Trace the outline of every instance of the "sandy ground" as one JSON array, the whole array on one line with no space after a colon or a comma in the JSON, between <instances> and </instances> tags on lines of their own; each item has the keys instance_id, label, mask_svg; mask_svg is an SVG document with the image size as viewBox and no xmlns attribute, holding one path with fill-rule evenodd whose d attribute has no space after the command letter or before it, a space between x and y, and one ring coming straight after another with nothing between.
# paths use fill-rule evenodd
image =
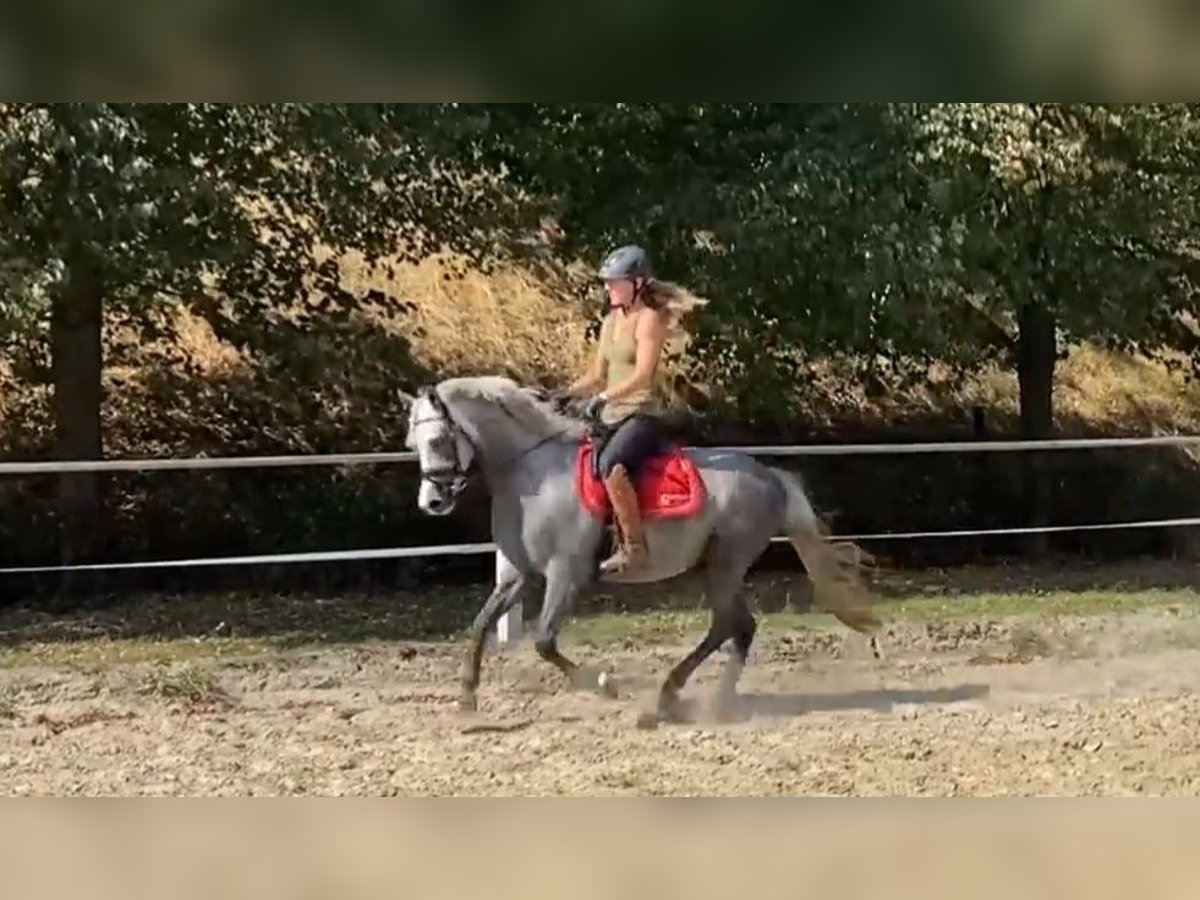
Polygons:
<instances>
[{"instance_id":1,"label":"sandy ground","mask_svg":"<svg viewBox=\"0 0 1200 900\"><path fill-rule=\"evenodd\" d=\"M295 794L482 795L1081 795L1200 794L1200 699L1200 618L1163 611L1039 621L998 620L892 624L883 662L873 661L858 636L809 629L763 635L743 677L734 722L715 722L707 706L724 657L702 667L686 693L694 720L640 732L634 722L651 703L653 686L685 648L672 645L597 649L563 644L580 662L613 667L623 691L619 700L567 689L526 643L486 656L479 714L467 718L455 706L459 645L443 643L386 643L191 663L52 667L23 664L0 670L0 765L6 794L171 795Z\"/></svg>"}]
</instances>

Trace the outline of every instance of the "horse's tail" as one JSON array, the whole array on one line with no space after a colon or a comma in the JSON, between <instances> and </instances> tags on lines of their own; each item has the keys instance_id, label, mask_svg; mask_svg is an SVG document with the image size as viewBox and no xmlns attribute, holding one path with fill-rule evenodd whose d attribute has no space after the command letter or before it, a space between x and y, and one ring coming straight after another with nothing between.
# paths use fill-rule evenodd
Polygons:
<instances>
[{"instance_id":1,"label":"horse's tail","mask_svg":"<svg viewBox=\"0 0 1200 900\"><path fill-rule=\"evenodd\" d=\"M870 591L863 576L864 564L870 565L872 558L851 541L828 541L828 531L816 514L799 477L784 469L769 467L786 492L787 502L783 531L795 549L806 569L814 588L814 605L829 612L850 628L872 637L871 645L876 657L882 656L874 633L882 624L872 608Z\"/></svg>"}]
</instances>

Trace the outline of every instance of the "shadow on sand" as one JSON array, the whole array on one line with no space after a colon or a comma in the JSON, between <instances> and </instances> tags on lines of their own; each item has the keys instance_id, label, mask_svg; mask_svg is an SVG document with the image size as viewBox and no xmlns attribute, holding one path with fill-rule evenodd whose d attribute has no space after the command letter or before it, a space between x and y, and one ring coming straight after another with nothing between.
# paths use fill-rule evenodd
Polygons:
<instances>
[{"instance_id":1,"label":"shadow on sand","mask_svg":"<svg viewBox=\"0 0 1200 900\"><path fill-rule=\"evenodd\" d=\"M755 718L775 718L800 717L811 713L862 710L881 712L893 712L897 706L950 704L987 698L992 690L987 684L964 684L959 686L931 689L868 689L831 692L779 693L748 692L715 701L696 698L679 698L675 720L677 724L716 722L728 724L748 721Z\"/></svg>"},{"instance_id":2,"label":"shadow on sand","mask_svg":"<svg viewBox=\"0 0 1200 900\"><path fill-rule=\"evenodd\" d=\"M983 684L965 684L960 686L932 689L872 689L816 693L764 693L754 692L739 694L733 702L737 711L760 717L794 717L816 712L863 710L890 712L898 705L922 705L949 704L985 698L990 695L990 686Z\"/></svg>"}]
</instances>

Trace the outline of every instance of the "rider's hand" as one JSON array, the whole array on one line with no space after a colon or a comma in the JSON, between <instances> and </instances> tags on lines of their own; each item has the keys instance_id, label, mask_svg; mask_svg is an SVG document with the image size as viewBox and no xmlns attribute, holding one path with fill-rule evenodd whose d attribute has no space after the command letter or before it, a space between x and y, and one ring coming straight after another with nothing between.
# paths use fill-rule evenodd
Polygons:
<instances>
[{"instance_id":1,"label":"rider's hand","mask_svg":"<svg viewBox=\"0 0 1200 900\"><path fill-rule=\"evenodd\" d=\"M553 405L560 408L571 401L573 395L569 388L558 388L547 392L546 397L547 401Z\"/></svg>"},{"instance_id":2,"label":"rider's hand","mask_svg":"<svg viewBox=\"0 0 1200 900\"><path fill-rule=\"evenodd\" d=\"M589 399L583 409L582 413L585 418L597 420L607 401L603 395L598 395Z\"/></svg>"},{"instance_id":3,"label":"rider's hand","mask_svg":"<svg viewBox=\"0 0 1200 900\"><path fill-rule=\"evenodd\" d=\"M583 419L588 417L594 398L580 397L572 397L566 404L565 411L570 415L574 417Z\"/></svg>"}]
</instances>

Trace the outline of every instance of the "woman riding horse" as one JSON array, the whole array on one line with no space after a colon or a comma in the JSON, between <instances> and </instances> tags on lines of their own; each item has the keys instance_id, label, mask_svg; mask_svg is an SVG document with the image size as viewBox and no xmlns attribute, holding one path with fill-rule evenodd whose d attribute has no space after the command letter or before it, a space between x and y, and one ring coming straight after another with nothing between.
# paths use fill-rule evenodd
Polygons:
<instances>
[{"instance_id":1,"label":"woman riding horse","mask_svg":"<svg viewBox=\"0 0 1200 900\"><path fill-rule=\"evenodd\" d=\"M610 306L600 330L596 355L587 372L568 387L566 395L583 400L582 413L607 425L611 432L596 461L616 518L621 542L614 554L600 565L603 573L625 572L644 564L647 550L635 487L639 464L664 446L659 417L662 408L655 391L655 380L666 340L670 333L669 296L674 287L655 280L647 254L641 247L630 245L612 250L597 272L607 291Z\"/></svg>"}]
</instances>

